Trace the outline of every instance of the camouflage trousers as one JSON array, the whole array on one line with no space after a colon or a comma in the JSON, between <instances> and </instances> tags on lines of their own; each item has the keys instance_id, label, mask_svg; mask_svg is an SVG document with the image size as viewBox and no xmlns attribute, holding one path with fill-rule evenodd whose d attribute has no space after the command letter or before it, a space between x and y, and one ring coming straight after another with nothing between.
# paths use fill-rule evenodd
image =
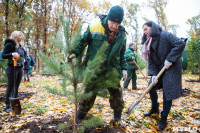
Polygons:
<instances>
[{"instance_id":1,"label":"camouflage trousers","mask_svg":"<svg viewBox=\"0 0 200 133\"><path fill-rule=\"evenodd\" d=\"M120 85L117 86L119 87L113 88L108 88L108 89L110 96L109 100L111 108L115 111L118 112L122 112L122 111L124 107L124 103L122 93L122 89ZM94 94L91 98L85 100L80 103L79 104L79 111L81 111L87 113L93 106L97 95ZM85 90L85 93L90 93L86 91L88 90Z\"/></svg>"},{"instance_id":2,"label":"camouflage trousers","mask_svg":"<svg viewBox=\"0 0 200 133\"><path fill-rule=\"evenodd\" d=\"M124 81L123 87L126 88L128 88L128 86L131 80L132 80L132 89L136 89L137 88L136 79L137 79L136 70L134 69L128 69L127 71L128 75L126 81Z\"/></svg>"}]
</instances>

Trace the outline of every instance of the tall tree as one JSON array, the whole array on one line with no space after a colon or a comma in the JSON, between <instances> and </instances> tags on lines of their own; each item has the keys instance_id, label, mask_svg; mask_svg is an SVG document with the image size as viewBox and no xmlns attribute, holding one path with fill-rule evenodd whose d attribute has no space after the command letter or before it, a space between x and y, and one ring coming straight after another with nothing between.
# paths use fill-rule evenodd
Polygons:
<instances>
[{"instance_id":1,"label":"tall tree","mask_svg":"<svg viewBox=\"0 0 200 133\"><path fill-rule=\"evenodd\" d=\"M24 0L20 1L12 0L0 0L0 8L2 9L0 13L0 32L1 36L0 40L2 43L2 40L9 37L12 31L17 30L19 30L23 32L24 33L26 33L26 28L28 24L29 26L30 21L29 17L31 16L29 12L30 12L31 6L31 1L33 0Z\"/></svg>"},{"instance_id":2,"label":"tall tree","mask_svg":"<svg viewBox=\"0 0 200 133\"><path fill-rule=\"evenodd\" d=\"M168 23L166 13L165 14L164 10L166 7L168 3L168 0L147 0L148 2L148 6L154 9L155 13L155 17L157 18L157 23L163 27L165 29L163 30L168 30Z\"/></svg>"},{"instance_id":3,"label":"tall tree","mask_svg":"<svg viewBox=\"0 0 200 133\"><path fill-rule=\"evenodd\" d=\"M6 34L8 38L9 34L8 24L8 20L9 8L9 0L6 0L5 3L5 7L6 7L5 11L6 23L5 21L6 27Z\"/></svg>"},{"instance_id":4,"label":"tall tree","mask_svg":"<svg viewBox=\"0 0 200 133\"><path fill-rule=\"evenodd\" d=\"M139 10L139 6L138 4L128 3L128 1L126 0L121 0L121 5L126 11L127 9L127 14L126 12L123 22L124 27L125 25L127 32L128 30L128 35L130 42L135 42L138 48L139 43L138 40L139 42L139 27L137 14L140 9ZM137 51L137 48L136 49Z\"/></svg>"},{"instance_id":5,"label":"tall tree","mask_svg":"<svg viewBox=\"0 0 200 133\"><path fill-rule=\"evenodd\" d=\"M46 48L48 44L48 40L47 37L48 39L48 34L50 33L48 33L50 22L49 24L50 18L50 13L52 9L52 4L51 6L52 1L50 0L41 0L41 6L43 10L41 10L42 20L43 24L42 22L43 32L43 36L42 41L43 39L43 44L42 49L45 54L46 52Z\"/></svg>"},{"instance_id":6,"label":"tall tree","mask_svg":"<svg viewBox=\"0 0 200 133\"><path fill-rule=\"evenodd\" d=\"M169 25L169 27L172 31L172 32L176 37L177 33L177 28L179 28L179 25L173 24L171 25Z\"/></svg>"},{"instance_id":7,"label":"tall tree","mask_svg":"<svg viewBox=\"0 0 200 133\"><path fill-rule=\"evenodd\" d=\"M41 24L42 24L41 17L42 19L41 14L41 9L42 11L40 0L33 0L33 10L34 8L32 15L33 13L33 29L32 33L34 46L35 53L34 51L35 56L35 60L38 65L36 65L38 70L40 66L39 62L39 59L37 59L37 55L39 50L41 49L40 44L41 40L40 38L41 34L40 29L42 29Z\"/></svg>"},{"instance_id":8,"label":"tall tree","mask_svg":"<svg viewBox=\"0 0 200 133\"><path fill-rule=\"evenodd\" d=\"M196 65L197 66L193 65L193 70L196 66L196 68L199 68L199 82L200 80L200 13L196 16L192 17L192 18L187 20L187 24L190 25L190 29L188 33L189 33L190 37L190 39L188 43L188 47L189 59L189 63L190 61L189 65L194 64L198 64Z\"/></svg>"},{"instance_id":9,"label":"tall tree","mask_svg":"<svg viewBox=\"0 0 200 133\"><path fill-rule=\"evenodd\" d=\"M6 37L8 38L9 34L9 22L8 18L9 20L9 15L10 11L9 10L10 4L10 0L0 0L1 15L0 13L1 16L0 21L1 26L0 24L0 32L3 38ZM1 40L0 40L1 43L3 41ZM4 18L5 16L5 20Z\"/></svg>"},{"instance_id":10,"label":"tall tree","mask_svg":"<svg viewBox=\"0 0 200 133\"><path fill-rule=\"evenodd\" d=\"M108 14L111 7L112 7L112 3L111 2L106 0L101 0L103 1L99 1L98 4L96 13L107 15Z\"/></svg>"},{"instance_id":11,"label":"tall tree","mask_svg":"<svg viewBox=\"0 0 200 133\"><path fill-rule=\"evenodd\" d=\"M72 33L78 29L80 21L82 23L87 23L93 18L90 18L90 16L93 12L95 10L92 5L88 0L72 0L72 11L70 12L71 20L71 31ZM67 5L68 3L68 8L70 4L68 1Z\"/></svg>"},{"instance_id":12,"label":"tall tree","mask_svg":"<svg viewBox=\"0 0 200 133\"><path fill-rule=\"evenodd\" d=\"M29 8L32 2L32 0L22 0L18 1L16 0L12 0L13 5L14 3L15 9L16 10L14 10L17 16L16 17L16 23L15 21L16 25L16 29L18 30L22 30L22 26L27 26L23 24L26 23L26 13L25 15L26 11L26 7L27 9L29 4Z\"/></svg>"},{"instance_id":13,"label":"tall tree","mask_svg":"<svg viewBox=\"0 0 200 133\"><path fill-rule=\"evenodd\" d=\"M195 37L200 38L200 12L199 15L195 16L190 19L188 19L186 23L190 26L189 35L190 33L191 38L197 38Z\"/></svg>"}]
</instances>

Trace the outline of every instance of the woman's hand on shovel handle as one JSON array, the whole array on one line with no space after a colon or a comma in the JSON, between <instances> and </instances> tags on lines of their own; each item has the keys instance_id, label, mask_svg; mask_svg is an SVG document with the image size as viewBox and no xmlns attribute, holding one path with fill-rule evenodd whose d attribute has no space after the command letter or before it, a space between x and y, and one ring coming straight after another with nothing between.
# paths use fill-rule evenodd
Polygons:
<instances>
[{"instance_id":1,"label":"woman's hand on shovel handle","mask_svg":"<svg viewBox=\"0 0 200 133\"><path fill-rule=\"evenodd\" d=\"M13 58L17 58L19 54L17 52L13 52L12 55L13 56L15 57Z\"/></svg>"}]
</instances>

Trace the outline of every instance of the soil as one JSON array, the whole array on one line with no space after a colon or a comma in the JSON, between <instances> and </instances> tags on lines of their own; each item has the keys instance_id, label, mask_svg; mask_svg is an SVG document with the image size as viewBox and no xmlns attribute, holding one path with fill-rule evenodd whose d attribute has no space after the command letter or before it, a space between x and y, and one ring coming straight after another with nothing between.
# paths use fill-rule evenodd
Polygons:
<instances>
[{"instance_id":1,"label":"soil","mask_svg":"<svg viewBox=\"0 0 200 133\"><path fill-rule=\"evenodd\" d=\"M72 123L73 123L70 115L63 114L62 117L63 118L56 119L54 116L50 116L45 119L36 122L34 121L28 122L24 125L19 128L13 127L11 125L10 129L14 132L18 133L19 132L25 132L27 131L31 133L61 133L59 132L66 133L73 133L72 128L73 127ZM85 133L125 133L125 131L121 129L117 129L110 126L103 126L101 127L95 128L85 129ZM19 92L19 96L20 100L23 100L25 98L30 98L34 93L23 92ZM12 116L8 118L7 122L10 123L21 120L20 119L20 117L16 116ZM0 90L1 95L0 96L0 102L2 102L2 104L5 100L5 91ZM64 124L64 129L61 129L60 130L59 125ZM43 115L44 114L35 114L35 117ZM3 113L4 109L2 109L1 108L0 113ZM5 89L6 89L6 86L1 86ZM0 126L0 130L1 129L4 127ZM4 124L0 122L0 125ZM27 87L29 87L28 85Z\"/></svg>"},{"instance_id":2,"label":"soil","mask_svg":"<svg viewBox=\"0 0 200 133\"><path fill-rule=\"evenodd\" d=\"M73 133L72 128L73 127L71 117L72 116L68 115L64 117L59 119L56 119L52 116L50 116L47 118L38 122L29 122L25 125L23 126L19 129L15 129L13 128L14 131L21 132L29 130L30 133L61 133L59 132L66 133ZM85 129L84 133L124 133L126 132L121 129L117 129L109 126L100 126L102 127L95 128ZM60 129L59 126L59 125L64 124L64 128Z\"/></svg>"}]
</instances>

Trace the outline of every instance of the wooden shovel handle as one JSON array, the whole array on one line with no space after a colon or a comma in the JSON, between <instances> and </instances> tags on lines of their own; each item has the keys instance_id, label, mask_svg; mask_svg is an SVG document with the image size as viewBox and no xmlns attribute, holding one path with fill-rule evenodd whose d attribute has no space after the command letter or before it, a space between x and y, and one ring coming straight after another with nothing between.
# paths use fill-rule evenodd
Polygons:
<instances>
[{"instance_id":1,"label":"wooden shovel handle","mask_svg":"<svg viewBox=\"0 0 200 133\"><path fill-rule=\"evenodd\" d=\"M148 84L148 81L143 73L140 68L137 64L134 58L133 61L136 65L139 70L144 77Z\"/></svg>"},{"instance_id":2,"label":"wooden shovel handle","mask_svg":"<svg viewBox=\"0 0 200 133\"><path fill-rule=\"evenodd\" d=\"M124 116L127 117L131 114L133 110L141 101L144 97L150 90L155 84L153 83L151 83L146 90L145 90L141 96L136 102L132 103L128 110L126 115ZM165 66L160 70L160 71L157 76L156 79L157 81L166 69Z\"/></svg>"},{"instance_id":3,"label":"wooden shovel handle","mask_svg":"<svg viewBox=\"0 0 200 133\"><path fill-rule=\"evenodd\" d=\"M14 62L14 67L18 66L17 65L17 61L19 60L20 56L20 55L19 53L17 58L16 59L13 55L12 59Z\"/></svg>"}]
</instances>

